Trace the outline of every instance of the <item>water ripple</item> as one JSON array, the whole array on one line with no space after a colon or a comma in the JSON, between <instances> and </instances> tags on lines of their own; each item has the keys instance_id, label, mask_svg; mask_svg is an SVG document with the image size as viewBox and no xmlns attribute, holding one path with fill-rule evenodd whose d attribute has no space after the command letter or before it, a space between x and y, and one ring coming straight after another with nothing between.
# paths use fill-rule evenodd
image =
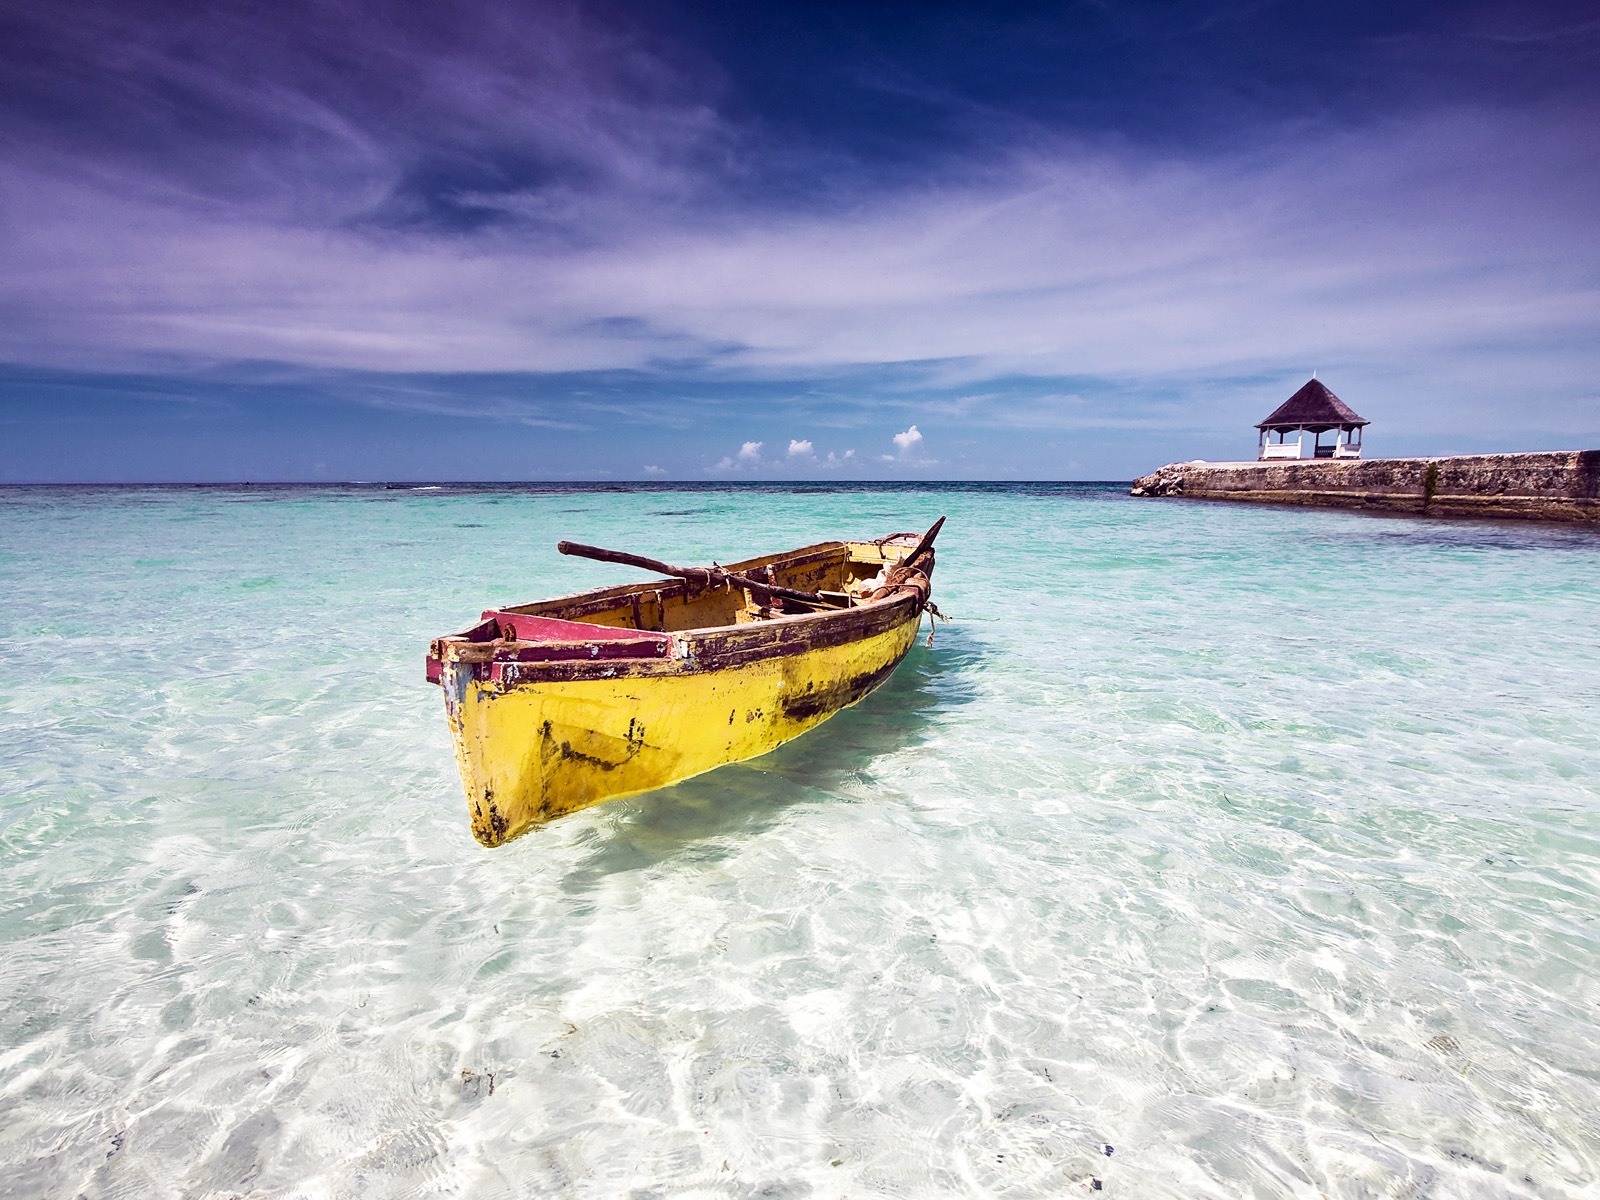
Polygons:
<instances>
[{"instance_id":1,"label":"water ripple","mask_svg":"<svg viewBox=\"0 0 1600 1200\"><path fill-rule=\"evenodd\" d=\"M650 1195L1582 1197L1599 1177L1600 828L1600 539L1584 532L1128 500L1111 489L1052 485L863 489L445 487L431 489L6 489L0 507L0 1162L10 1195ZM943 511L938 601L955 616L869 700L765 758L577 815L490 854L472 843L436 692L420 681L421 648L486 607L608 582L613 571L553 554L559 536L696 561L926 524ZM671 518L638 546L638 492Z\"/></svg>"}]
</instances>

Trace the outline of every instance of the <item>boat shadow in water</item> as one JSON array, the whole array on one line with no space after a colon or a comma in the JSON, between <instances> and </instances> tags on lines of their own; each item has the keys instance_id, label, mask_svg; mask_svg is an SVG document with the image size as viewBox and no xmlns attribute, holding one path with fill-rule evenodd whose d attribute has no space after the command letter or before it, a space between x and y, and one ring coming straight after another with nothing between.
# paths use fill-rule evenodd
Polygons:
<instances>
[{"instance_id":1,"label":"boat shadow in water","mask_svg":"<svg viewBox=\"0 0 1600 1200\"><path fill-rule=\"evenodd\" d=\"M941 624L932 649L918 643L886 683L856 705L842 711L804 735L760 757L723 767L663 789L599 806L577 849L583 860L563 879L567 892L586 892L607 875L649 867L674 858L710 862L734 852L738 841L778 823L789 808L830 798L853 781L869 777L880 757L910 749L926 741L941 715L974 699L977 673L990 651L971 631Z\"/></svg>"}]
</instances>

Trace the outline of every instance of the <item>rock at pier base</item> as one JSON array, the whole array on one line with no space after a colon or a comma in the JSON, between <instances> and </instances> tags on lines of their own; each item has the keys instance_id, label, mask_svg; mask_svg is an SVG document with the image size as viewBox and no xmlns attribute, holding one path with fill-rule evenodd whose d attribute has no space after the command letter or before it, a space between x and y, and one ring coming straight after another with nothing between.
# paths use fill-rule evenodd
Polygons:
<instances>
[{"instance_id":1,"label":"rock at pier base","mask_svg":"<svg viewBox=\"0 0 1600 1200\"><path fill-rule=\"evenodd\" d=\"M1600 525L1600 450L1419 458L1356 460L1325 459L1226 463L1193 462L1170 464L1133 482L1131 495L1351 508L1429 516L1529 519Z\"/></svg>"}]
</instances>

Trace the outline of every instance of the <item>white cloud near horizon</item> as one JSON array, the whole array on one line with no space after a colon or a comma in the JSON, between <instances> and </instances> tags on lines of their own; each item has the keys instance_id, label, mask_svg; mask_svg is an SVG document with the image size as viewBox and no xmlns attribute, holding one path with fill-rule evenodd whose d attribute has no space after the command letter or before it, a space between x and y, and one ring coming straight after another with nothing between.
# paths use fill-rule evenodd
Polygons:
<instances>
[{"instance_id":1,"label":"white cloud near horizon","mask_svg":"<svg viewBox=\"0 0 1600 1200\"><path fill-rule=\"evenodd\" d=\"M763 471L781 474L785 472L832 472L863 465L854 448L845 449L842 453L837 450L828 450L825 455L819 455L811 439L790 439L786 455L769 459L761 457L762 442L746 441L737 455L725 454L716 463L703 469L712 475ZM933 464L905 461L899 465L914 467Z\"/></svg>"},{"instance_id":2,"label":"white cloud near horizon","mask_svg":"<svg viewBox=\"0 0 1600 1200\"><path fill-rule=\"evenodd\" d=\"M924 436L914 422L904 431L893 435L892 440L896 451L892 454L879 455L879 462L914 469L925 469L938 465L938 460L926 457L923 452Z\"/></svg>"}]
</instances>

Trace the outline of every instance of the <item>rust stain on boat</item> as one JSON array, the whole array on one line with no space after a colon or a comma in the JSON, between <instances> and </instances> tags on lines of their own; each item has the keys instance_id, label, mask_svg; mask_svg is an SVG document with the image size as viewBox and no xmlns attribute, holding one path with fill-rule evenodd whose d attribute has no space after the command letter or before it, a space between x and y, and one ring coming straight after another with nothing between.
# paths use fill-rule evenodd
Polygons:
<instances>
[{"instance_id":1,"label":"rust stain on boat","mask_svg":"<svg viewBox=\"0 0 1600 1200\"><path fill-rule=\"evenodd\" d=\"M780 702L785 716L792 719L801 720L832 712L856 702L872 691L890 676L898 662L892 662L858 675L818 686L815 681L808 683L803 693L783 697Z\"/></svg>"}]
</instances>

